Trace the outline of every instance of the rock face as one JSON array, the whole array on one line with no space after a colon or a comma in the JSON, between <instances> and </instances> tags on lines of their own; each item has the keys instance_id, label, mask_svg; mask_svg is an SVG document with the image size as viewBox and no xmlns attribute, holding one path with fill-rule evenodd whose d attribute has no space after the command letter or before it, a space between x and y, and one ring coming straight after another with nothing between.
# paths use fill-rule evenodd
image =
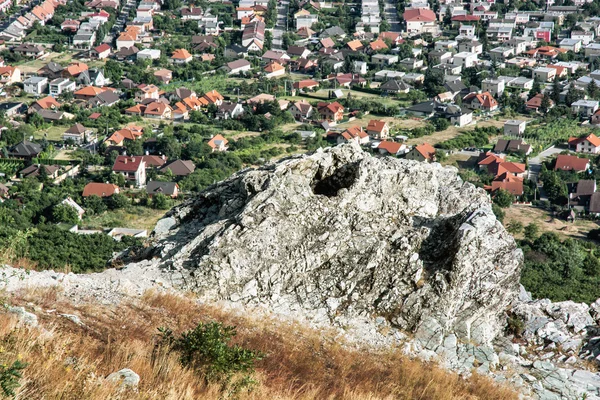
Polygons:
<instances>
[{"instance_id":1,"label":"rock face","mask_svg":"<svg viewBox=\"0 0 600 400\"><path fill-rule=\"evenodd\" d=\"M231 300L248 304L263 304L282 312L299 312L317 322L329 323L355 316L382 316L395 327L416 332L420 341L440 344L447 334L476 343L490 343L503 327L505 309L519 294L518 284L522 254L512 238L495 218L486 192L460 180L454 168L391 158L375 158L353 145L343 145L306 156L300 156L254 170L245 170L218 184L173 210L158 224L153 245L145 255L147 259L158 258L160 267L169 271L173 286L191 290L210 300Z\"/></svg>"}]
</instances>

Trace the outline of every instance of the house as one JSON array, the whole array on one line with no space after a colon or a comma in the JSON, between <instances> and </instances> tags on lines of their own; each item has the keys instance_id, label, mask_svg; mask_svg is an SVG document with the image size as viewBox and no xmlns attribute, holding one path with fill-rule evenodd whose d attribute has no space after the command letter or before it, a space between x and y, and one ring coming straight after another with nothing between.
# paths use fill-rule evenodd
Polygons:
<instances>
[{"instance_id":1,"label":"house","mask_svg":"<svg viewBox=\"0 0 600 400\"><path fill-rule=\"evenodd\" d=\"M306 58L311 55L311 51L305 47L297 46L288 46L287 50L286 51L287 55L292 56L290 57Z\"/></svg>"},{"instance_id":2,"label":"house","mask_svg":"<svg viewBox=\"0 0 600 400\"><path fill-rule=\"evenodd\" d=\"M126 47L119 49L115 54L114 52L115 58L119 61L132 61L136 59L137 58L137 54L140 50L135 46L129 46L131 47Z\"/></svg>"},{"instance_id":3,"label":"house","mask_svg":"<svg viewBox=\"0 0 600 400\"><path fill-rule=\"evenodd\" d=\"M226 151L227 149L228 140L221 135L217 134L210 139L207 144L210 146L213 152L218 151Z\"/></svg>"},{"instance_id":4,"label":"house","mask_svg":"<svg viewBox=\"0 0 600 400\"><path fill-rule=\"evenodd\" d=\"M383 140L378 144L377 149L378 149L380 154L387 155L387 154L392 155L398 155L406 149L406 145L402 144L403 143L394 142Z\"/></svg>"},{"instance_id":5,"label":"house","mask_svg":"<svg viewBox=\"0 0 600 400\"><path fill-rule=\"evenodd\" d=\"M21 82L21 72L19 68L10 66L4 66L0 68L0 85L4 86L5 85L10 85L14 83Z\"/></svg>"},{"instance_id":6,"label":"house","mask_svg":"<svg viewBox=\"0 0 600 400\"><path fill-rule=\"evenodd\" d=\"M109 84L109 80L104 76L104 72L99 69L95 68L93 69L87 69L83 71L78 75L76 80L77 84L83 86L87 86L92 85L101 87Z\"/></svg>"},{"instance_id":7,"label":"house","mask_svg":"<svg viewBox=\"0 0 600 400\"><path fill-rule=\"evenodd\" d=\"M24 91L29 94L33 95L38 96L44 93L48 90L48 78L44 77L35 76L29 78L23 82L24 86Z\"/></svg>"},{"instance_id":8,"label":"house","mask_svg":"<svg viewBox=\"0 0 600 400\"><path fill-rule=\"evenodd\" d=\"M319 102L317 107L318 113L321 119L335 123L342 120L343 118L344 107L337 102L330 103L324 102Z\"/></svg>"},{"instance_id":9,"label":"house","mask_svg":"<svg viewBox=\"0 0 600 400\"><path fill-rule=\"evenodd\" d=\"M581 172L585 171L589 169L590 165L589 159L585 158L578 158L577 156L560 154L556 157L554 170L573 171L577 172Z\"/></svg>"},{"instance_id":10,"label":"house","mask_svg":"<svg viewBox=\"0 0 600 400\"><path fill-rule=\"evenodd\" d=\"M97 196L102 198L111 196L119 193L119 188L117 185L106 183L102 183L92 182L85 185L83 190L82 197Z\"/></svg>"},{"instance_id":11,"label":"house","mask_svg":"<svg viewBox=\"0 0 600 400\"><path fill-rule=\"evenodd\" d=\"M553 81L556 75L556 69L547 67L538 67L533 70L533 79L538 79L543 82L548 82Z\"/></svg>"},{"instance_id":12,"label":"house","mask_svg":"<svg viewBox=\"0 0 600 400\"><path fill-rule=\"evenodd\" d=\"M463 100L463 104L468 108L472 110L480 110L490 112L494 111L498 109L498 103L494 97L488 92L481 93L472 93L466 96Z\"/></svg>"},{"instance_id":13,"label":"house","mask_svg":"<svg viewBox=\"0 0 600 400\"><path fill-rule=\"evenodd\" d=\"M264 70L266 79L267 78L273 78L285 75L286 70L284 66L275 61L272 61L266 66Z\"/></svg>"},{"instance_id":14,"label":"house","mask_svg":"<svg viewBox=\"0 0 600 400\"><path fill-rule=\"evenodd\" d=\"M559 47L568 51L571 51L577 53L581 50L582 46L582 41L578 39L569 38L565 38L559 42Z\"/></svg>"},{"instance_id":15,"label":"house","mask_svg":"<svg viewBox=\"0 0 600 400\"><path fill-rule=\"evenodd\" d=\"M221 105L224 99L224 98L220 93L215 90L213 90L203 94L205 95L201 98L205 100L207 105L209 104L213 104L217 106Z\"/></svg>"},{"instance_id":16,"label":"house","mask_svg":"<svg viewBox=\"0 0 600 400\"><path fill-rule=\"evenodd\" d=\"M461 52L454 55L453 60L453 65L459 66L463 68L468 68L473 67L477 65L478 59L477 54L465 52Z\"/></svg>"},{"instance_id":17,"label":"house","mask_svg":"<svg viewBox=\"0 0 600 400\"><path fill-rule=\"evenodd\" d=\"M514 196L522 196L524 192L523 185L523 177L517 177L507 173L504 173L494 178L491 185L484 188L489 190L493 193L495 193L499 190L503 190L508 192Z\"/></svg>"},{"instance_id":18,"label":"house","mask_svg":"<svg viewBox=\"0 0 600 400\"><path fill-rule=\"evenodd\" d=\"M215 118L218 119L234 119L243 114L244 112L242 105L240 103L226 102L222 102L217 108L217 112Z\"/></svg>"},{"instance_id":19,"label":"house","mask_svg":"<svg viewBox=\"0 0 600 400\"><path fill-rule=\"evenodd\" d=\"M505 87L505 81L500 79L495 79L487 78L482 81L481 85L482 91L488 92L496 97L500 96L504 93Z\"/></svg>"},{"instance_id":20,"label":"house","mask_svg":"<svg viewBox=\"0 0 600 400\"><path fill-rule=\"evenodd\" d=\"M150 198L157 194L162 194L169 197L174 198L178 197L179 190L179 186L175 182L171 182L149 181L146 187L146 192Z\"/></svg>"},{"instance_id":21,"label":"house","mask_svg":"<svg viewBox=\"0 0 600 400\"><path fill-rule=\"evenodd\" d=\"M141 187L146 184L146 166L141 156L127 156L119 155L115 160L112 170L115 173L120 173L125 177L127 181L134 182L136 186Z\"/></svg>"},{"instance_id":22,"label":"house","mask_svg":"<svg viewBox=\"0 0 600 400\"><path fill-rule=\"evenodd\" d=\"M301 100L294 103L290 106L289 111L292 115L297 121L301 121L309 119L314 113L314 109L313 109L312 105L305 100Z\"/></svg>"},{"instance_id":23,"label":"house","mask_svg":"<svg viewBox=\"0 0 600 400\"><path fill-rule=\"evenodd\" d=\"M136 59L139 60L155 60L159 59L161 55L161 51L158 49L144 49L136 53Z\"/></svg>"},{"instance_id":24,"label":"house","mask_svg":"<svg viewBox=\"0 0 600 400\"><path fill-rule=\"evenodd\" d=\"M13 52L27 58L40 58L46 54L46 50L43 46L24 43L12 48Z\"/></svg>"},{"instance_id":25,"label":"house","mask_svg":"<svg viewBox=\"0 0 600 400\"><path fill-rule=\"evenodd\" d=\"M375 139L384 140L388 137L390 132L390 128L389 124L385 121L377 120L370 120L367 126L367 132L371 137Z\"/></svg>"},{"instance_id":26,"label":"house","mask_svg":"<svg viewBox=\"0 0 600 400\"><path fill-rule=\"evenodd\" d=\"M585 153L596 154L600 153L600 139L594 134L593 133L581 138L570 138L568 141L569 148L573 149L579 153Z\"/></svg>"},{"instance_id":27,"label":"house","mask_svg":"<svg viewBox=\"0 0 600 400\"><path fill-rule=\"evenodd\" d=\"M305 79L307 80L303 80L296 82L293 83L293 88L297 90L303 91L317 88L321 85L317 81L310 79Z\"/></svg>"},{"instance_id":28,"label":"house","mask_svg":"<svg viewBox=\"0 0 600 400\"><path fill-rule=\"evenodd\" d=\"M133 47L138 39L137 34L134 32L122 32L119 36L116 41L116 50L120 50L124 48L129 48Z\"/></svg>"},{"instance_id":29,"label":"house","mask_svg":"<svg viewBox=\"0 0 600 400\"><path fill-rule=\"evenodd\" d=\"M105 90L94 97L88 101L89 106L93 108L98 107L103 107L112 106L118 103L120 99L119 95L115 92L111 90Z\"/></svg>"},{"instance_id":30,"label":"house","mask_svg":"<svg viewBox=\"0 0 600 400\"><path fill-rule=\"evenodd\" d=\"M55 179L58 175L60 168L58 165L49 165L33 164L21 170L17 173L20 179L34 178L46 174L47 177L51 179Z\"/></svg>"},{"instance_id":31,"label":"house","mask_svg":"<svg viewBox=\"0 0 600 400\"><path fill-rule=\"evenodd\" d=\"M5 115L3 116L9 117L24 116L28 109L27 105L22 102L2 102L0 105L0 115ZM0 135L2 130L7 129L6 127L0 127Z\"/></svg>"},{"instance_id":32,"label":"house","mask_svg":"<svg viewBox=\"0 0 600 400\"><path fill-rule=\"evenodd\" d=\"M49 85L49 92L51 97L56 97L66 92L73 92L76 88L75 82L70 80L66 78L58 78L51 81Z\"/></svg>"},{"instance_id":33,"label":"house","mask_svg":"<svg viewBox=\"0 0 600 400\"><path fill-rule=\"evenodd\" d=\"M83 143L87 139L89 139L93 132L93 130L85 128L82 124L76 123L63 133L63 141L71 140L78 144Z\"/></svg>"},{"instance_id":34,"label":"house","mask_svg":"<svg viewBox=\"0 0 600 400\"><path fill-rule=\"evenodd\" d=\"M235 75L244 72L250 71L251 67L251 63L248 61L244 59L238 59L240 60L233 61L228 63L223 67L227 72L230 75Z\"/></svg>"},{"instance_id":35,"label":"house","mask_svg":"<svg viewBox=\"0 0 600 400\"><path fill-rule=\"evenodd\" d=\"M62 74L63 78L74 78L78 76L83 72L88 70L89 68L87 64L86 63L78 62L71 62L67 67L63 69Z\"/></svg>"},{"instance_id":36,"label":"house","mask_svg":"<svg viewBox=\"0 0 600 400\"><path fill-rule=\"evenodd\" d=\"M509 140L503 139L499 139L494 148L494 152L500 153L505 152L520 153L525 155L529 155L532 151L532 147L521 139Z\"/></svg>"},{"instance_id":37,"label":"house","mask_svg":"<svg viewBox=\"0 0 600 400\"><path fill-rule=\"evenodd\" d=\"M162 168L160 170L161 173L166 173L168 170L173 176L180 177L187 176L194 172L195 168L195 164L189 160L175 160L168 163Z\"/></svg>"},{"instance_id":38,"label":"house","mask_svg":"<svg viewBox=\"0 0 600 400\"><path fill-rule=\"evenodd\" d=\"M12 147L8 152L9 157L22 159L29 160L38 156L42 152L42 148L39 144L31 142L27 140L24 140Z\"/></svg>"},{"instance_id":39,"label":"house","mask_svg":"<svg viewBox=\"0 0 600 400\"><path fill-rule=\"evenodd\" d=\"M423 143L423 144L415 146L406 154L406 158L410 160L421 161L425 161L432 162L436 161L436 154L435 156L436 150L431 145L427 143Z\"/></svg>"},{"instance_id":40,"label":"house","mask_svg":"<svg viewBox=\"0 0 600 400\"><path fill-rule=\"evenodd\" d=\"M88 86L74 92L74 95L76 99L78 99L88 101L108 89L92 86Z\"/></svg>"},{"instance_id":41,"label":"house","mask_svg":"<svg viewBox=\"0 0 600 400\"><path fill-rule=\"evenodd\" d=\"M111 49L110 45L104 43L90 50L90 58L97 59L105 59L109 57L111 53Z\"/></svg>"},{"instance_id":42,"label":"house","mask_svg":"<svg viewBox=\"0 0 600 400\"><path fill-rule=\"evenodd\" d=\"M504 125L504 135L513 136L521 136L525 131L526 125L526 121L520 120L507 120Z\"/></svg>"},{"instance_id":43,"label":"house","mask_svg":"<svg viewBox=\"0 0 600 400\"><path fill-rule=\"evenodd\" d=\"M569 189L569 203L571 207L584 211L589 205L592 197L596 191L596 181L593 179L589 180L580 180L576 183L574 192Z\"/></svg>"},{"instance_id":44,"label":"house","mask_svg":"<svg viewBox=\"0 0 600 400\"><path fill-rule=\"evenodd\" d=\"M530 110L537 111L535 112L541 111L542 104L544 100L545 95L541 93L536 94L536 95L526 102L526 108ZM548 108L552 108L554 106L554 102L551 99L547 98L547 100L549 104Z\"/></svg>"},{"instance_id":45,"label":"house","mask_svg":"<svg viewBox=\"0 0 600 400\"><path fill-rule=\"evenodd\" d=\"M371 57L371 62L376 64L380 66L385 66L392 65L398 63L399 59L398 55L390 54L376 54Z\"/></svg>"},{"instance_id":46,"label":"house","mask_svg":"<svg viewBox=\"0 0 600 400\"><path fill-rule=\"evenodd\" d=\"M192 61L192 55L185 49L178 49L173 52L173 53L171 57L171 61L175 64L185 64L191 61Z\"/></svg>"},{"instance_id":47,"label":"house","mask_svg":"<svg viewBox=\"0 0 600 400\"><path fill-rule=\"evenodd\" d=\"M595 100L585 100L581 99L571 104L571 109L573 113L582 118L587 119L591 117L599 108L600 102Z\"/></svg>"},{"instance_id":48,"label":"house","mask_svg":"<svg viewBox=\"0 0 600 400\"><path fill-rule=\"evenodd\" d=\"M50 62L36 72L39 76L43 76L48 78L50 80L56 79L57 78L62 77L62 73L64 69L61 65L54 62Z\"/></svg>"},{"instance_id":49,"label":"house","mask_svg":"<svg viewBox=\"0 0 600 400\"><path fill-rule=\"evenodd\" d=\"M59 108L60 107L60 103L54 98L50 96L38 100L31 105L29 109L29 113L38 112L36 111L43 110L54 110Z\"/></svg>"},{"instance_id":50,"label":"house","mask_svg":"<svg viewBox=\"0 0 600 400\"><path fill-rule=\"evenodd\" d=\"M143 113L145 117L149 118L162 119L172 119L172 110L170 106L161 102L155 101L148 104L145 109Z\"/></svg>"},{"instance_id":51,"label":"house","mask_svg":"<svg viewBox=\"0 0 600 400\"><path fill-rule=\"evenodd\" d=\"M347 129L337 136L337 144L348 142L352 142L353 141L360 145L369 143L369 135L364 131L362 127L354 126Z\"/></svg>"},{"instance_id":52,"label":"house","mask_svg":"<svg viewBox=\"0 0 600 400\"><path fill-rule=\"evenodd\" d=\"M381 85L379 88L383 94L388 94L407 93L413 88L406 83L402 80L389 80Z\"/></svg>"},{"instance_id":53,"label":"house","mask_svg":"<svg viewBox=\"0 0 600 400\"><path fill-rule=\"evenodd\" d=\"M415 8L404 11L403 17L406 23L406 30L409 35L413 35L426 33L430 33L437 36L438 31L437 18L435 13L431 10L427 8Z\"/></svg>"}]
</instances>

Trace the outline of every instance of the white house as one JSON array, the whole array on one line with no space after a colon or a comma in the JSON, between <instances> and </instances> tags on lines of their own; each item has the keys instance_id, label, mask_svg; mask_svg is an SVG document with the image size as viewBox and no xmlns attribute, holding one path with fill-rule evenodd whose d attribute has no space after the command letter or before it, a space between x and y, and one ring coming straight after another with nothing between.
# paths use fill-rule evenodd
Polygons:
<instances>
[{"instance_id":1,"label":"white house","mask_svg":"<svg viewBox=\"0 0 600 400\"><path fill-rule=\"evenodd\" d=\"M580 51L582 47L582 43L581 40L577 39L570 38L566 38L562 40L561 40L559 44L559 47L566 50L575 52L576 53Z\"/></svg>"},{"instance_id":2,"label":"white house","mask_svg":"<svg viewBox=\"0 0 600 400\"><path fill-rule=\"evenodd\" d=\"M31 77L23 82L24 86L24 90L26 93L38 96L46 92L48 88L48 79L45 77L39 77Z\"/></svg>"},{"instance_id":3,"label":"white house","mask_svg":"<svg viewBox=\"0 0 600 400\"><path fill-rule=\"evenodd\" d=\"M50 82L49 87L49 92L52 97L56 97L65 92L71 92L75 91L76 87L75 82L65 78L58 78Z\"/></svg>"},{"instance_id":4,"label":"white house","mask_svg":"<svg viewBox=\"0 0 600 400\"><path fill-rule=\"evenodd\" d=\"M463 68L469 68L475 66L477 63L478 57L477 59L477 54L473 53L465 52L461 52L454 55L453 62L454 65L460 66Z\"/></svg>"},{"instance_id":5,"label":"white house","mask_svg":"<svg viewBox=\"0 0 600 400\"><path fill-rule=\"evenodd\" d=\"M590 117L598 110L600 102L595 100L579 100L571 104L571 109L573 113L581 117L586 118Z\"/></svg>"},{"instance_id":6,"label":"white house","mask_svg":"<svg viewBox=\"0 0 600 400\"><path fill-rule=\"evenodd\" d=\"M504 134L510 136L518 136L522 135L525 131L526 125L526 121L520 120L507 120L504 125Z\"/></svg>"},{"instance_id":7,"label":"white house","mask_svg":"<svg viewBox=\"0 0 600 400\"><path fill-rule=\"evenodd\" d=\"M139 51L136 55L137 59L140 60L152 60L159 59L162 52L158 49L146 49Z\"/></svg>"}]
</instances>

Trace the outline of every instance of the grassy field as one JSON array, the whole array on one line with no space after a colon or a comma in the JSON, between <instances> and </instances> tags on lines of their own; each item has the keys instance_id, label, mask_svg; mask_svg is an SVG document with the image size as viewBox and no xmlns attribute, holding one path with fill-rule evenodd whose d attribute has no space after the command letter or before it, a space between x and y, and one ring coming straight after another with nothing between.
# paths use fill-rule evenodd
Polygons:
<instances>
[{"instance_id":1,"label":"grassy field","mask_svg":"<svg viewBox=\"0 0 600 400\"><path fill-rule=\"evenodd\" d=\"M516 221L520 222L525 226L531 223L536 223L539 227L541 232L554 232L563 238L568 238L568 237L581 239L586 237L587 233L592 229L598 228L599 224L597 222L586 220L577 220L573 223L554 217L550 212L530 206L524 205L514 205L505 210L504 226L508 226L511 222ZM514 236L522 239L522 233Z\"/></svg>"},{"instance_id":2,"label":"grassy field","mask_svg":"<svg viewBox=\"0 0 600 400\"><path fill-rule=\"evenodd\" d=\"M50 141L63 141L63 133L73 125L53 125L46 129L38 130L34 133L34 139L40 139L45 138Z\"/></svg>"},{"instance_id":3,"label":"grassy field","mask_svg":"<svg viewBox=\"0 0 600 400\"><path fill-rule=\"evenodd\" d=\"M107 211L100 215L88 216L85 215L81 225L88 229L112 228L117 227L137 229L145 229L149 232L153 230L156 223L165 214L166 210L158 210L146 207L138 206L132 206L128 208L110 211Z\"/></svg>"}]
</instances>

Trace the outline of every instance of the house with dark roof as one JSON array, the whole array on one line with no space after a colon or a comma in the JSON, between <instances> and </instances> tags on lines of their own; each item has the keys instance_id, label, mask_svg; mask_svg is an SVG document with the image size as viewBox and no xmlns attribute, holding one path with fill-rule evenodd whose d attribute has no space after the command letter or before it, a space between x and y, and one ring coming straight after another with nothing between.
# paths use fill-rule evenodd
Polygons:
<instances>
[{"instance_id":1,"label":"house with dark roof","mask_svg":"<svg viewBox=\"0 0 600 400\"><path fill-rule=\"evenodd\" d=\"M526 143L521 139L508 140L506 139L499 139L494 148L494 152L503 153L520 153L526 155L530 154L532 151L532 146Z\"/></svg>"},{"instance_id":2,"label":"house with dark roof","mask_svg":"<svg viewBox=\"0 0 600 400\"><path fill-rule=\"evenodd\" d=\"M87 137L88 141L94 130L86 128L81 124L77 123L63 133L63 140L68 141L66 140L71 140L78 144L83 143Z\"/></svg>"},{"instance_id":3,"label":"house with dark roof","mask_svg":"<svg viewBox=\"0 0 600 400\"><path fill-rule=\"evenodd\" d=\"M593 180L580 180L576 183L572 185L569 191L569 205L574 208L578 209L582 211L589 207L592 196L596 191L596 181L592 179Z\"/></svg>"},{"instance_id":4,"label":"house with dark roof","mask_svg":"<svg viewBox=\"0 0 600 400\"><path fill-rule=\"evenodd\" d=\"M179 191L179 186L174 182L168 182L150 181L146 186L146 192L150 198L157 194L162 194L169 197L174 198L178 197Z\"/></svg>"},{"instance_id":5,"label":"house with dark roof","mask_svg":"<svg viewBox=\"0 0 600 400\"><path fill-rule=\"evenodd\" d=\"M160 172L165 173L168 169L175 177L181 177L189 175L194 172L195 168L195 164L190 160L173 160L160 169Z\"/></svg>"},{"instance_id":6,"label":"house with dark roof","mask_svg":"<svg viewBox=\"0 0 600 400\"><path fill-rule=\"evenodd\" d=\"M379 88L383 94L407 93L413 88L402 80L389 80L381 85Z\"/></svg>"},{"instance_id":7,"label":"house with dark roof","mask_svg":"<svg viewBox=\"0 0 600 400\"><path fill-rule=\"evenodd\" d=\"M217 110L215 118L218 119L234 119L243 114L244 110L240 103L228 102L223 102L217 106Z\"/></svg>"},{"instance_id":8,"label":"house with dark roof","mask_svg":"<svg viewBox=\"0 0 600 400\"><path fill-rule=\"evenodd\" d=\"M8 152L9 157L22 159L29 160L38 156L42 152L42 148L39 144L24 140L11 148Z\"/></svg>"}]
</instances>

